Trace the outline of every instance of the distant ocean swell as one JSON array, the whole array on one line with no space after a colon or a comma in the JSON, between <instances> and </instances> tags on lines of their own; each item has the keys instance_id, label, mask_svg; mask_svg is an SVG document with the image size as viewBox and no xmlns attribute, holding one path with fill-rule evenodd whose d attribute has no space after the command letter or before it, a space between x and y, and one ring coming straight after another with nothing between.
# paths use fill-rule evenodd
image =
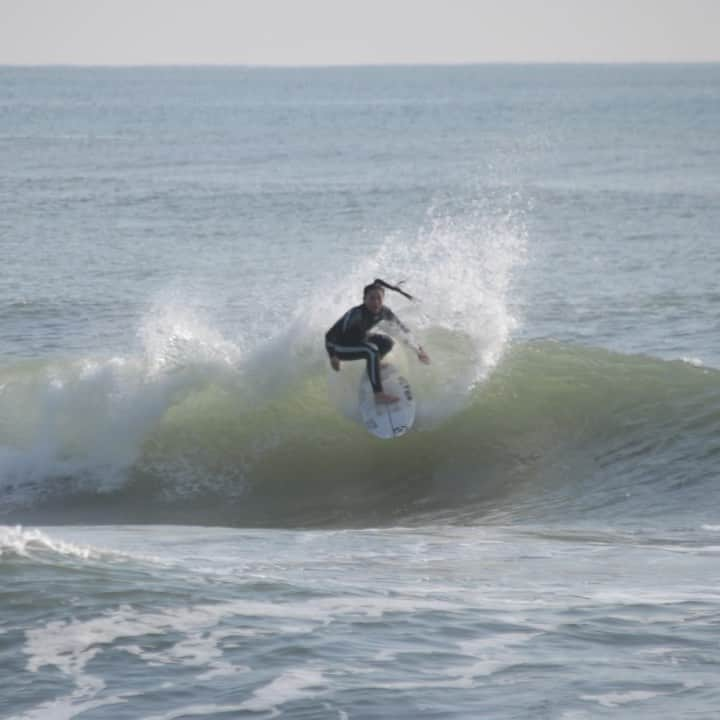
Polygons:
<instances>
[{"instance_id":1,"label":"distant ocean swell","mask_svg":"<svg viewBox=\"0 0 720 720\"><path fill-rule=\"evenodd\" d=\"M720 372L692 365L550 342L513 345L486 379L471 386L449 406L431 378L407 363L419 400L417 429L402 439L385 443L368 436L343 405L343 392L351 398L361 368L349 368L329 381L326 369L313 363L259 400L258 388L265 386L222 362L193 363L150 375L139 360L18 363L0 370L0 487L4 521L175 522L202 524L290 526L358 526L437 519L452 522L477 522L486 518L594 521L643 518L713 523L709 507L716 493L714 468L720 449ZM464 345L464 337L445 336L446 346ZM342 375L340 393L331 389Z\"/></svg>"}]
</instances>

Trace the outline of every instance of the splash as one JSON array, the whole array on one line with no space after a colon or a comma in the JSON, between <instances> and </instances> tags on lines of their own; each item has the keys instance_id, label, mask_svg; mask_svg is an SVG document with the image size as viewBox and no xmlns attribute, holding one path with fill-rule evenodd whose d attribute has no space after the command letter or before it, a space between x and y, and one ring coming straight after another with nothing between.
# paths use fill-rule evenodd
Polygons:
<instances>
[{"instance_id":1,"label":"splash","mask_svg":"<svg viewBox=\"0 0 720 720\"><path fill-rule=\"evenodd\" d=\"M411 380L419 388L418 417L421 423L436 424L465 406L474 388L486 378L502 357L518 324L518 317L513 309L512 294L516 276L526 262L527 236L521 199L514 194L507 197L478 199L459 209L451 203L438 203L428 211L426 221L413 238L395 234L386 238L377 252L363 259L340 280L325 283L290 329L296 346L302 336L320 345L330 315L334 318L360 302L360 289L375 277L383 277L391 282L406 281L406 288L419 299L414 303L390 291L385 301L413 330L415 336L432 357L432 366L420 369L411 357L408 368ZM346 396L355 390L344 388L338 395ZM331 376L331 385L341 384ZM347 407L347 397L341 405Z\"/></svg>"},{"instance_id":2,"label":"splash","mask_svg":"<svg viewBox=\"0 0 720 720\"><path fill-rule=\"evenodd\" d=\"M21 363L0 371L0 489L5 503L20 506L46 496L72 491L113 492L127 484L130 471L145 453L152 434L170 410L210 383L223 382L232 375L239 351L193 313L172 305L154 307L144 319L139 332L143 345L140 353L134 356L86 357L77 360Z\"/></svg>"}]
</instances>

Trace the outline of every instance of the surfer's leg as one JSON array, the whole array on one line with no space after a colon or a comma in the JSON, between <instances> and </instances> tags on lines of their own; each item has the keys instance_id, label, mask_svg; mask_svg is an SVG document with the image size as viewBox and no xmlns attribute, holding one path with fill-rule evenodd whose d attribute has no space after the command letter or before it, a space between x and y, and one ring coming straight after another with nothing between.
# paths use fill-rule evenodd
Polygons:
<instances>
[{"instance_id":1,"label":"surfer's leg","mask_svg":"<svg viewBox=\"0 0 720 720\"><path fill-rule=\"evenodd\" d=\"M378 346L371 342L364 342L356 346L333 346L333 351L336 357L341 360L356 360L365 359L367 373L374 393L382 392L382 385L380 375L380 356Z\"/></svg>"},{"instance_id":2,"label":"surfer's leg","mask_svg":"<svg viewBox=\"0 0 720 720\"><path fill-rule=\"evenodd\" d=\"M392 339L379 335L377 336L370 336L364 344L370 349L371 353L368 358L367 363L367 371L373 390L376 403L392 403L400 400L397 396L384 392L382 387L381 374L381 358L392 346ZM383 354L381 347L386 349Z\"/></svg>"},{"instance_id":3,"label":"surfer's leg","mask_svg":"<svg viewBox=\"0 0 720 720\"><path fill-rule=\"evenodd\" d=\"M389 336L381 334L374 334L369 336L368 335L368 340L377 347L381 358L388 354L392 349L394 345L394 341Z\"/></svg>"},{"instance_id":4,"label":"surfer's leg","mask_svg":"<svg viewBox=\"0 0 720 720\"><path fill-rule=\"evenodd\" d=\"M367 373L371 383L374 393L382 393L382 386L380 370L380 354L378 345L369 340L363 344L368 348L367 363Z\"/></svg>"},{"instance_id":5,"label":"surfer's leg","mask_svg":"<svg viewBox=\"0 0 720 720\"><path fill-rule=\"evenodd\" d=\"M391 351L394 345L394 341L389 336L381 334L374 334L369 336L368 335L368 340L378 348L380 363L380 367L386 367L387 363L382 363L382 359Z\"/></svg>"}]
</instances>

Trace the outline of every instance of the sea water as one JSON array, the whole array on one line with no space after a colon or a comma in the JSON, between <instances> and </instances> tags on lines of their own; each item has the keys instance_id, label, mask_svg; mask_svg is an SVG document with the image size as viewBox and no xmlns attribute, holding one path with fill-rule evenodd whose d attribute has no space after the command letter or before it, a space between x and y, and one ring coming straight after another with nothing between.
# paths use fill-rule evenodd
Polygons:
<instances>
[{"instance_id":1,"label":"sea water","mask_svg":"<svg viewBox=\"0 0 720 720\"><path fill-rule=\"evenodd\" d=\"M308 69L204 68L0 68L0 678L1 718L558 718L717 718L720 705L720 489L720 290L720 65L651 66L511 66ZM404 356L417 401L416 428L403 438L384 442L368 436L347 407L364 368L352 362L333 375L323 348L324 333L375 277L405 282L416 303L389 292L386 301L430 353L430 367Z\"/></svg>"}]
</instances>

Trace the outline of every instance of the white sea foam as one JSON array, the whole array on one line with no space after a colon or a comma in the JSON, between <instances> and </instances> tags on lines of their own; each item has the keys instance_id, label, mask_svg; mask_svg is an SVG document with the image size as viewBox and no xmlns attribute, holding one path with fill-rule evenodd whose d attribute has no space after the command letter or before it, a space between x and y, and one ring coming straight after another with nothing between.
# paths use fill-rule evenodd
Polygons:
<instances>
[{"instance_id":1,"label":"white sea foam","mask_svg":"<svg viewBox=\"0 0 720 720\"><path fill-rule=\"evenodd\" d=\"M461 609L461 605L445 602L380 596L376 598L324 598L288 604L236 600L231 602L165 609L144 614L127 605L90 620L54 621L27 631L24 651L27 657L26 669L34 674L46 666L55 667L74 682L76 690L62 701L64 717L70 717L81 708L106 704L93 696L104 689L103 681L87 672L86 666L108 647L126 652L151 665L183 666L197 670L197 680L250 672L249 667L225 660L226 642L240 635L233 627L221 628L222 619L244 617L259 620L258 627L246 632L245 637L268 634L308 633L337 619L356 616L377 618L391 613L410 613L421 610L449 611ZM232 709L256 712L270 710L290 700L313 696L327 689L322 672L312 667L300 670L289 670L258 690L246 701ZM161 650L148 649L149 637L167 639L171 633L178 633L177 641ZM307 623L291 627L281 621L302 620ZM176 711L158 717L167 720L179 716ZM201 710L190 708L189 714L202 714ZM132 642L132 638L143 639L143 643Z\"/></svg>"},{"instance_id":2,"label":"white sea foam","mask_svg":"<svg viewBox=\"0 0 720 720\"><path fill-rule=\"evenodd\" d=\"M152 664L182 665L203 671L197 674L207 677L247 672L247 667L233 665L224 659L224 642L239 636L235 629L218 627L224 618L248 617L261 621L251 633L259 635L278 632L278 621L303 620L308 624L294 627L294 632L307 633L336 619L356 616L376 618L395 613L409 613L421 610L450 611L461 609L461 605L450 602L380 596L376 598L324 598L289 604L235 600L231 602L165 609L156 612L142 613L127 605L90 620L55 621L27 631L24 651L27 657L27 670L34 673L46 666L55 667L73 680L85 699L96 682L85 670L87 664L106 648L122 640L121 644L115 647ZM180 635L172 645L161 650L150 650L131 639L153 637L166 638L170 632ZM285 679L291 689L295 680L305 682L306 677L292 675ZM264 705L267 694L261 694L253 702ZM290 626L282 625L280 629L287 634Z\"/></svg>"},{"instance_id":3,"label":"white sea foam","mask_svg":"<svg viewBox=\"0 0 720 720\"><path fill-rule=\"evenodd\" d=\"M510 632L490 636L465 640L458 642L458 647L463 654L474 656L495 653L499 651L504 651L511 647L525 644L540 633L534 632Z\"/></svg>"},{"instance_id":4,"label":"white sea foam","mask_svg":"<svg viewBox=\"0 0 720 720\"><path fill-rule=\"evenodd\" d=\"M222 713L261 713L270 712L273 718L280 714L278 708L285 704L293 701L319 697L327 691L327 683L322 672L312 668L288 669L265 685L254 691L248 700L237 704L206 704L185 706L160 715L147 716L146 720L175 720L180 717L195 716L205 716Z\"/></svg>"},{"instance_id":5,"label":"white sea foam","mask_svg":"<svg viewBox=\"0 0 720 720\"><path fill-rule=\"evenodd\" d=\"M0 447L0 485L6 505L22 506L59 490L69 483L73 490L88 490L101 493L113 491L127 483L129 470L142 455L144 443L166 414L192 392L233 374L240 355L238 348L196 317L192 310L169 306L154 306L144 318L139 333L143 345L140 353L134 356L102 358L86 357L73 361L4 369L0 403L0 429L3 443ZM182 488L182 458L176 458L173 467ZM185 485L191 486L198 479L190 478Z\"/></svg>"},{"instance_id":6,"label":"white sea foam","mask_svg":"<svg viewBox=\"0 0 720 720\"><path fill-rule=\"evenodd\" d=\"M43 562L53 561L53 557L73 559L103 564L112 563L150 563L154 566L172 566L171 562L140 551L127 551L84 544L79 544L66 539L59 538L45 531L35 528L24 528L20 526L0 526L0 559L4 556L14 556L34 559Z\"/></svg>"},{"instance_id":7,"label":"white sea foam","mask_svg":"<svg viewBox=\"0 0 720 720\"><path fill-rule=\"evenodd\" d=\"M323 673L310 668L311 669L292 669L285 672L266 685L256 690L248 701L240 705L238 709L254 712L262 712L279 706L291 701L303 698L314 697L328 688Z\"/></svg>"},{"instance_id":8,"label":"white sea foam","mask_svg":"<svg viewBox=\"0 0 720 720\"><path fill-rule=\"evenodd\" d=\"M226 338L214 327L211 319L207 317L184 295L161 293L143 317L138 333L148 373L157 374L181 370L190 366L205 366L234 368L242 361L243 354L239 346Z\"/></svg>"},{"instance_id":9,"label":"white sea foam","mask_svg":"<svg viewBox=\"0 0 720 720\"><path fill-rule=\"evenodd\" d=\"M97 553L92 549L49 537L48 535L36 529L24 529L18 526L14 527L0 526L0 559L5 555L15 555L27 557L36 552L48 551L62 555L80 558L86 560Z\"/></svg>"},{"instance_id":10,"label":"white sea foam","mask_svg":"<svg viewBox=\"0 0 720 720\"><path fill-rule=\"evenodd\" d=\"M76 483L90 482L95 491L111 491L126 480L125 471L137 458L146 435L168 409L174 395L183 385L174 377L149 377L140 363L120 358L113 358L105 361L87 359L69 364L48 366L44 373L36 373L29 382L17 381L12 384L12 399L0 404L0 413L15 407L25 408L17 418L16 445L4 447L0 462L3 485L21 495L23 488L43 493L52 490L51 479L73 478Z\"/></svg>"},{"instance_id":11,"label":"white sea foam","mask_svg":"<svg viewBox=\"0 0 720 720\"><path fill-rule=\"evenodd\" d=\"M583 700L596 702L601 705L608 708L612 708L633 703L640 703L668 693L637 690L638 691L618 692L599 694L586 694L579 697Z\"/></svg>"}]
</instances>

